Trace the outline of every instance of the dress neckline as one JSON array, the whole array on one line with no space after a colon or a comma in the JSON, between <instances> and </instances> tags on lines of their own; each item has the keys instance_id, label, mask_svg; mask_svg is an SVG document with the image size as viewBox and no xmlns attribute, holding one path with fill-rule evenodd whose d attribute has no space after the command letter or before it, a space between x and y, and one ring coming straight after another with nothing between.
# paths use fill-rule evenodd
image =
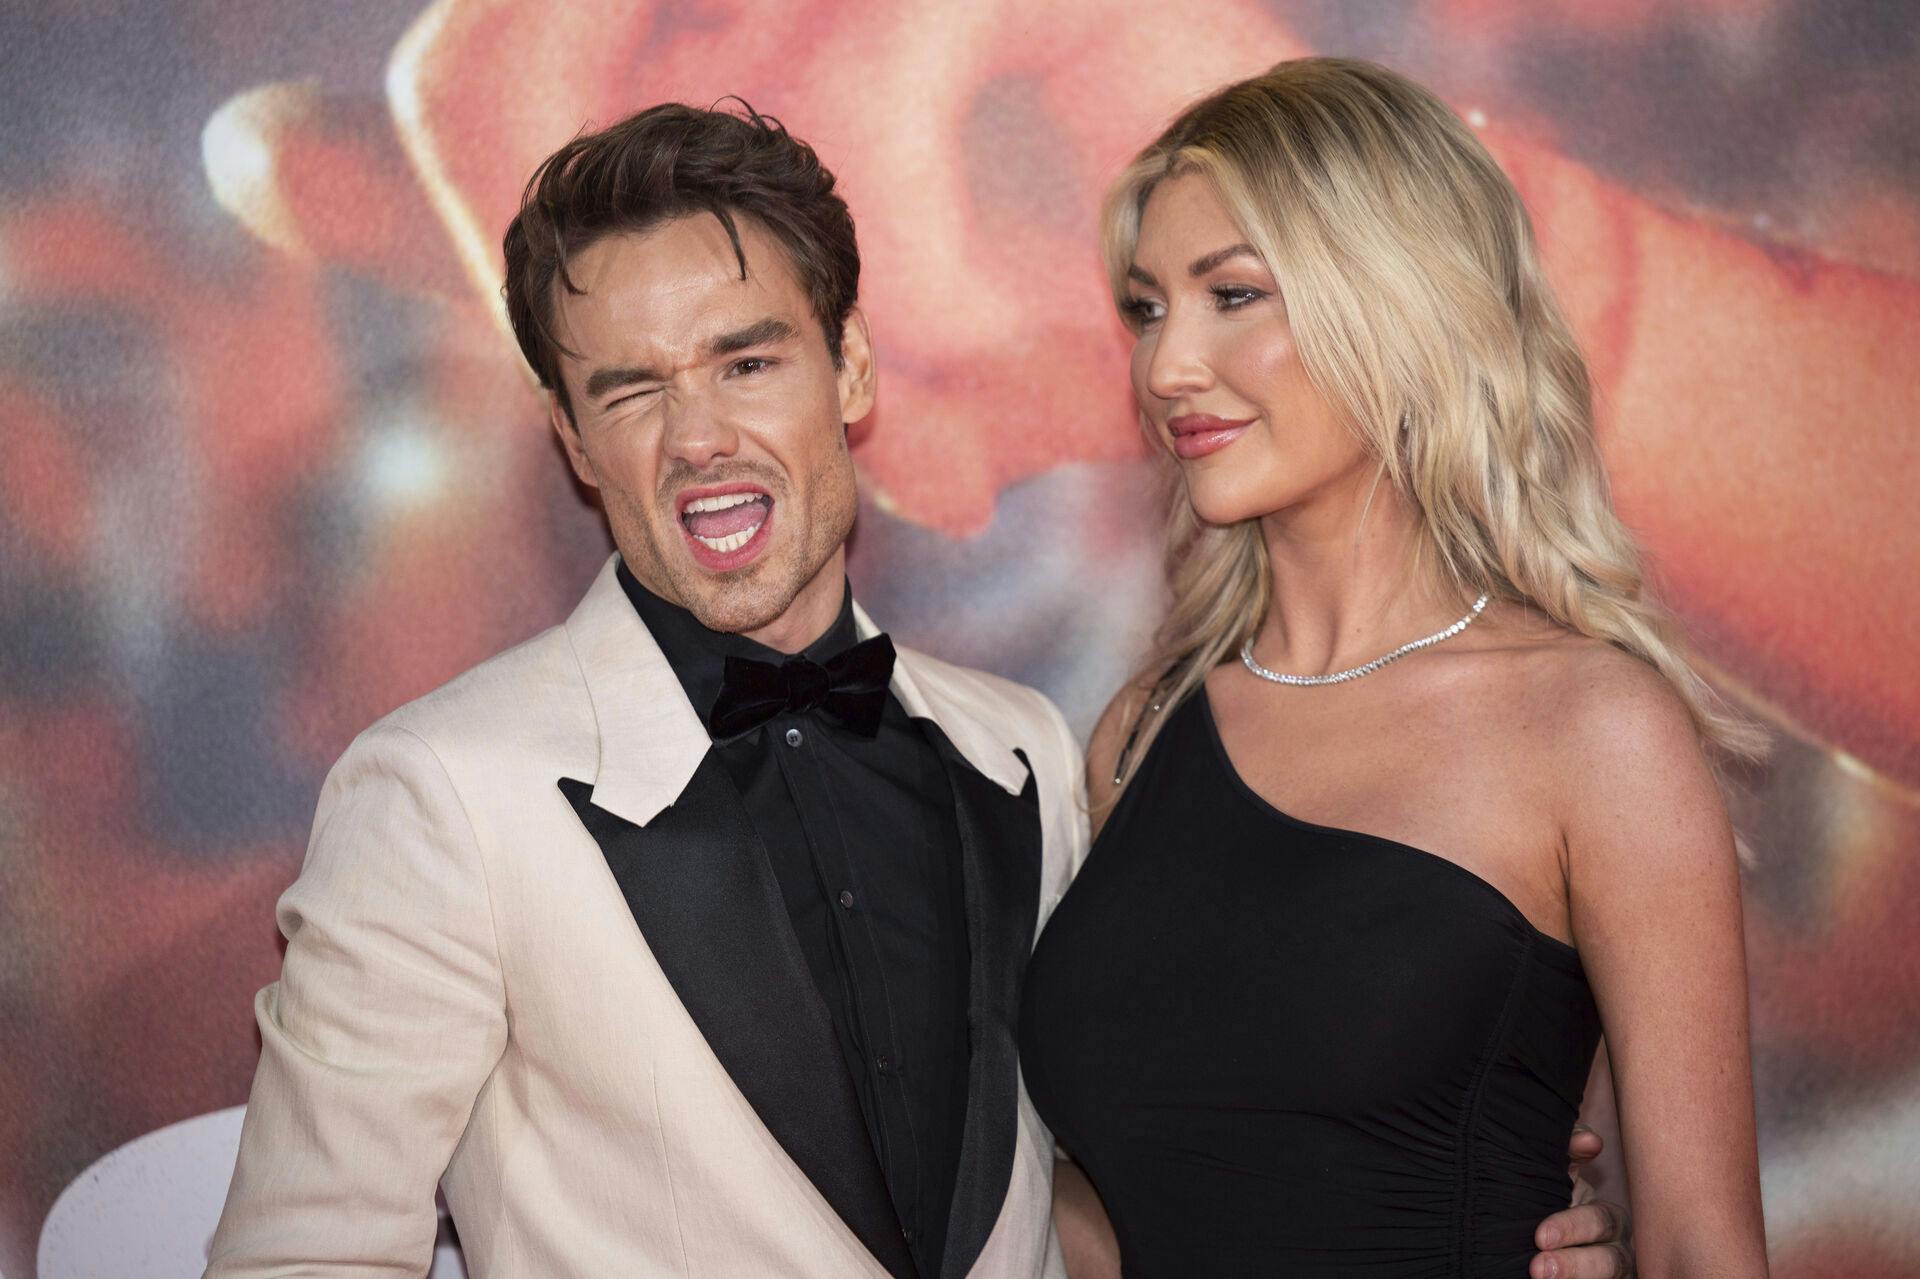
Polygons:
<instances>
[{"instance_id":1,"label":"dress neckline","mask_svg":"<svg viewBox=\"0 0 1920 1279\"><path fill-rule=\"evenodd\" d=\"M1324 825L1302 820L1278 807L1249 784L1239 770L1225 744L1213 712L1209 690L1203 681L1194 694L1204 731L1222 769L1235 790L1267 814L1286 825L1307 832L1361 841L1373 847L1395 850L1434 862L1465 878L1489 895L1539 942L1580 966L1579 952L1574 945L1541 930L1501 889L1474 871L1450 858L1391 838L1349 828Z\"/></svg>"}]
</instances>

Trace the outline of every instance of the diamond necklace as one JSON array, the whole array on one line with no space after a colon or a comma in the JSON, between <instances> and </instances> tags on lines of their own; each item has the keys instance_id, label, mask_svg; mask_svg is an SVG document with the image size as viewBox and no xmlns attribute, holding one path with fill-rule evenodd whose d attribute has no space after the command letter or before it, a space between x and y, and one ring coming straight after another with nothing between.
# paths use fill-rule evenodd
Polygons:
<instances>
[{"instance_id":1,"label":"diamond necklace","mask_svg":"<svg viewBox=\"0 0 1920 1279\"><path fill-rule=\"evenodd\" d=\"M1383 656L1356 667L1321 675L1305 676L1275 672L1260 664L1253 656L1253 637L1249 637L1242 646L1240 656L1247 669L1256 676L1269 682L1299 686L1322 686L1349 681L1369 674L1409 654L1449 639L1463 631L1475 621L1490 600L1489 594L1482 593L1465 616L1438 632L1406 644Z\"/></svg>"}]
</instances>

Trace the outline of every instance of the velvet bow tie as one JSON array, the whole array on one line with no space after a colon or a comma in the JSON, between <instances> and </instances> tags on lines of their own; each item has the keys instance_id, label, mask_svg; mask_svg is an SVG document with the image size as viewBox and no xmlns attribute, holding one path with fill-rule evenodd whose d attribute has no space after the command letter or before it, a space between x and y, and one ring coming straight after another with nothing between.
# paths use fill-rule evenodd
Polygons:
<instances>
[{"instance_id":1,"label":"velvet bow tie","mask_svg":"<svg viewBox=\"0 0 1920 1279\"><path fill-rule=\"evenodd\" d=\"M878 732L896 654L890 638L882 633L845 649L822 665L797 655L778 665L734 656L725 658L723 686L709 716L709 729L714 741L724 741L749 732L784 712L802 713L819 709L862 736L871 737Z\"/></svg>"}]
</instances>

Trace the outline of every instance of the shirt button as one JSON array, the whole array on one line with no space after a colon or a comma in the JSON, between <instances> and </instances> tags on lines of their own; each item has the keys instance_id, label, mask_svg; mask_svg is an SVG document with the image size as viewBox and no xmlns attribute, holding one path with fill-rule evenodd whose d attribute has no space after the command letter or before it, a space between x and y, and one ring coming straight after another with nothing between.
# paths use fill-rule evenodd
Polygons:
<instances>
[{"instance_id":1,"label":"shirt button","mask_svg":"<svg viewBox=\"0 0 1920 1279\"><path fill-rule=\"evenodd\" d=\"M789 728L784 735L786 743L791 747L799 747L805 739L802 733L798 728Z\"/></svg>"},{"instance_id":2,"label":"shirt button","mask_svg":"<svg viewBox=\"0 0 1920 1279\"><path fill-rule=\"evenodd\" d=\"M850 890L842 890L838 896L838 901L843 908L852 909L855 900L854 895Z\"/></svg>"},{"instance_id":3,"label":"shirt button","mask_svg":"<svg viewBox=\"0 0 1920 1279\"><path fill-rule=\"evenodd\" d=\"M890 1057L885 1055L881 1055L876 1058L876 1067L879 1072L884 1075L889 1074L892 1069L892 1062Z\"/></svg>"},{"instance_id":4,"label":"shirt button","mask_svg":"<svg viewBox=\"0 0 1920 1279\"><path fill-rule=\"evenodd\" d=\"M906 1242L911 1245L917 1242L919 1237L919 1232L915 1229L906 1226L902 1231L903 1236Z\"/></svg>"}]
</instances>

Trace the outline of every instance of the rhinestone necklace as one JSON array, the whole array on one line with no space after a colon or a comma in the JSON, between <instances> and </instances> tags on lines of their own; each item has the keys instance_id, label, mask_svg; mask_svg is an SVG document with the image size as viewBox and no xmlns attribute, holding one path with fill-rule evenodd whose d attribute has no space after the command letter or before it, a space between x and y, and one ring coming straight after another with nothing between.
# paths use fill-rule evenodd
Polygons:
<instances>
[{"instance_id":1,"label":"rhinestone necklace","mask_svg":"<svg viewBox=\"0 0 1920 1279\"><path fill-rule=\"evenodd\" d=\"M1442 630L1404 645L1383 656L1356 667L1321 675L1305 676L1275 672L1260 664L1253 656L1253 638L1249 637L1243 645L1240 654L1243 663L1252 674L1269 682L1299 686L1322 686L1340 683L1363 677L1409 654L1446 640L1462 632L1476 620L1490 600L1489 594L1482 593L1467 614Z\"/></svg>"}]
</instances>

